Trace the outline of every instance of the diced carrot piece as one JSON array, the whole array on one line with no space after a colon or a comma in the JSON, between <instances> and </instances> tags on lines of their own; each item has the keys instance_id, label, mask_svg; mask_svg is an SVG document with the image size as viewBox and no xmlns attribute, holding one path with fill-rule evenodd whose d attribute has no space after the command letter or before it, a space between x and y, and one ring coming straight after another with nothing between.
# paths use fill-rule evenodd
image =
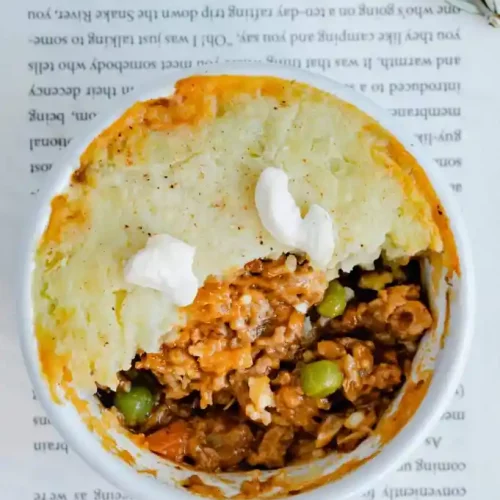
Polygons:
<instances>
[{"instance_id":1,"label":"diced carrot piece","mask_svg":"<svg viewBox=\"0 0 500 500\"><path fill-rule=\"evenodd\" d=\"M190 432L187 423L181 419L173 422L166 427L159 430L148 436L146 440L149 449L153 452L178 463L182 461L186 453L186 447Z\"/></svg>"}]
</instances>

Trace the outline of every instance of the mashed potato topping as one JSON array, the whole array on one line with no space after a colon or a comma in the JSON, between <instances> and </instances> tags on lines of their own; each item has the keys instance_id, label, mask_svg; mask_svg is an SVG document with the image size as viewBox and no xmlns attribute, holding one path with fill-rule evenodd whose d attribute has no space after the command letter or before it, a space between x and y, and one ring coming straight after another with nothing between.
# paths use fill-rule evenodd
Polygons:
<instances>
[{"instance_id":1,"label":"mashed potato topping","mask_svg":"<svg viewBox=\"0 0 500 500\"><path fill-rule=\"evenodd\" d=\"M200 284L210 276L225 277L254 259L276 257L290 250L266 231L258 215L254 199L256 183L262 171L271 166L283 169L288 176L290 191L304 216L313 203L328 211L337 233L333 255L327 266L330 278L357 265L370 266L379 255L402 260L426 250L442 251L442 241L436 220L436 208L413 176L416 163L386 131L360 110L326 93L300 83L264 77L203 76L179 81L174 96L137 103L89 145L66 191L53 199L50 220L37 250L33 286L36 330L41 350L49 346L54 355L69 356L66 367L79 387L93 389L96 382L114 389L117 384L117 371L128 368L137 351L157 351L164 337L184 322L183 309L175 307L161 292L127 283L123 275L126 262L145 246L150 235L168 234L196 248L193 271ZM254 401L255 408L265 419L267 402Z\"/></svg>"}]
</instances>

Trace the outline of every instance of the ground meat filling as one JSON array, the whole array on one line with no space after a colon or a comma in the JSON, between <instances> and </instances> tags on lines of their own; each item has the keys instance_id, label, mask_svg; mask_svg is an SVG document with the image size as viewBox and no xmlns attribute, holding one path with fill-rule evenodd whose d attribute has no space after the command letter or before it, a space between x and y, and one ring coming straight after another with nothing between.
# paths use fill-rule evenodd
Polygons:
<instances>
[{"instance_id":1,"label":"ground meat filling","mask_svg":"<svg viewBox=\"0 0 500 500\"><path fill-rule=\"evenodd\" d=\"M329 285L323 272L314 270L305 259L289 254L275 260L254 260L228 280L208 279L186 311L189 319L174 340L165 343L160 352L138 354L130 371L119 374L123 381L115 394L100 387L98 395L105 406L116 406L124 424L133 431L145 434L148 448L162 457L205 471L225 471L280 468L296 461L321 457L331 451L350 452L372 433L377 423L410 372L412 361L422 335L432 324L432 318L422 293L418 260L405 266L385 265L379 258L374 271L365 272L357 268Z\"/></svg>"}]
</instances>

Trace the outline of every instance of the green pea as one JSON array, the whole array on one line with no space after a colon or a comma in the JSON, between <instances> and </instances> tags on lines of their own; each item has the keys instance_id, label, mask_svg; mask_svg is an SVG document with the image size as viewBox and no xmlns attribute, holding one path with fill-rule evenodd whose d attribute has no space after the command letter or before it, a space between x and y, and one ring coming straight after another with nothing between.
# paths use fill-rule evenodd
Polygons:
<instances>
[{"instance_id":1,"label":"green pea","mask_svg":"<svg viewBox=\"0 0 500 500\"><path fill-rule=\"evenodd\" d=\"M154 396L148 388L140 385L132 385L130 391L117 391L114 400L114 404L118 410L122 413L127 426L133 427L144 422L150 414L155 402Z\"/></svg>"},{"instance_id":2,"label":"green pea","mask_svg":"<svg viewBox=\"0 0 500 500\"><path fill-rule=\"evenodd\" d=\"M302 389L306 395L316 398L324 398L334 393L342 386L343 378L343 374L337 362L326 360L321 360L304 365L301 369L300 376Z\"/></svg>"},{"instance_id":3,"label":"green pea","mask_svg":"<svg viewBox=\"0 0 500 500\"><path fill-rule=\"evenodd\" d=\"M321 303L317 306L317 310L321 316L332 318L339 316L343 313L346 307L346 296L344 287L336 280L330 282Z\"/></svg>"}]
</instances>

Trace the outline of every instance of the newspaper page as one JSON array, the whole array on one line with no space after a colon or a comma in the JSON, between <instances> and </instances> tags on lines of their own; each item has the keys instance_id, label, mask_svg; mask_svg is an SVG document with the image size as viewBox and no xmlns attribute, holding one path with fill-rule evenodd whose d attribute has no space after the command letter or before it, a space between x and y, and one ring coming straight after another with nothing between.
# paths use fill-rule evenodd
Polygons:
<instances>
[{"instance_id":1,"label":"newspaper page","mask_svg":"<svg viewBox=\"0 0 500 500\"><path fill-rule=\"evenodd\" d=\"M132 91L135 86L170 71L183 68L196 72L214 62L258 61L291 66L321 73L354 87L390 111L441 169L464 212L473 245L478 283L478 316L476 337L468 366L450 406L421 447L396 470L356 500L439 499L500 500L500 475L496 470L500 437L495 430L500 412L498 384L500 340L495 319L497 271L495 257L499 255L498 134L500 127L500 34L485 23L482 17L465 13L441 0L357 1L345 0L160 1L104 0L10 0L2 8L3 70L0 86L3 103L0 119L2 149L0 192L0 312L1 316L0 371L2 406L0 413L0 497L4 500L113 500L129 498L92 471L61 439L35 398L23 365L14 324L14 285L18 279L11 266L19 241L19 229L34 208L38 191L56 169L61 153L77 139L81 128L109 102Z\"/></svg>"}]
</instances>

